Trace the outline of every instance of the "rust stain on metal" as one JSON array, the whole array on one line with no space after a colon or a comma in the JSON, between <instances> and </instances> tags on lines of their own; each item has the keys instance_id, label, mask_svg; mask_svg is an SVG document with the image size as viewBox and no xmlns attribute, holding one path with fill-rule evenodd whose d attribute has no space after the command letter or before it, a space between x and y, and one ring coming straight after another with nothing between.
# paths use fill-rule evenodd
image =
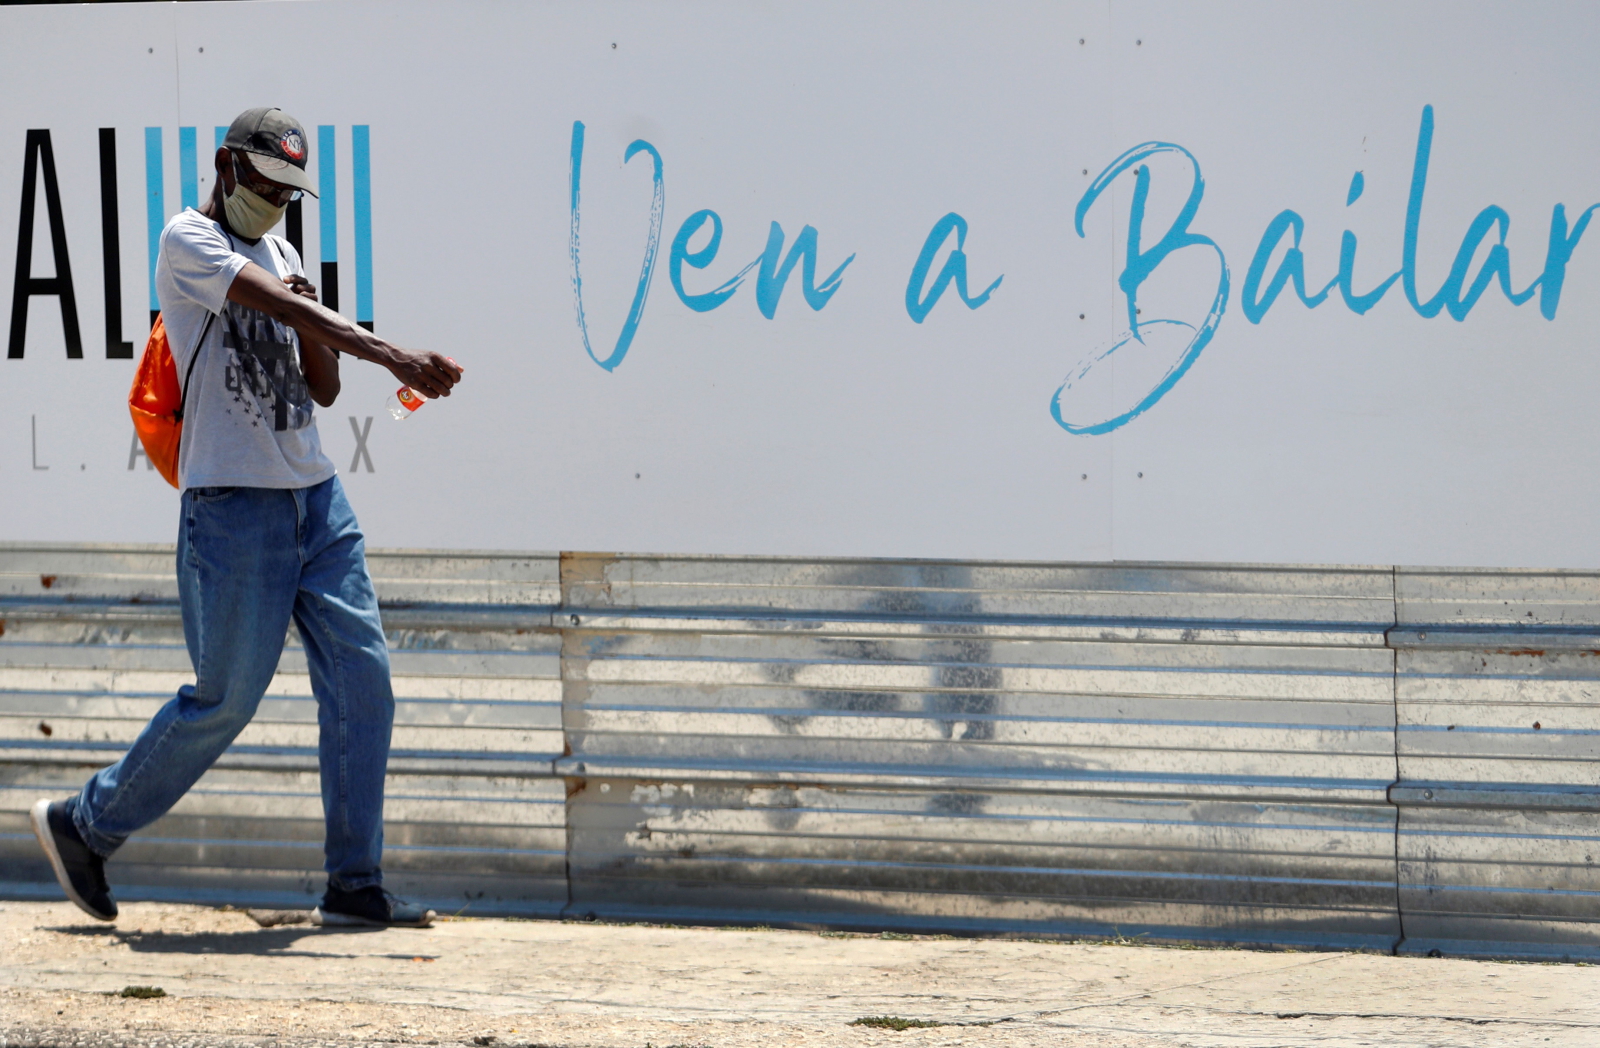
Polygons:
<instances>
[{"instance_id":1,"label":"rust stain on metal","mask_svg":"<svg viewBox=\"0 0 1600 1048\"><path fill-rule=\"evenodd\" d=\"M1546 655L1546 651L1543 649L1522 648L1524 649L1502 649L1502 653L1507 655L1518 656L1541 657Z\"/></svg>"},{"instance_id":2,"label":"rust stain on metal","mask_svg":"<svg viewBox=\"0 0 1600 1048\"><path fill-rule=\"evenodd\" d=\"M1541 723L1537 721L1533 723L1533 729L1537 731L1542 729Z\"/></svg>"},{"instance_id":3,"label":"rust stain on metal","mask_svg":"<svg viewBox=\"0 0 1600 1048\"><path fill-rule=\"evenodd\" d=\"M54 574L41 574L40 579L42 587L46 589L52 588L56 581L58 576Z\"/></svg>"},{"instance_id":4,"label":"rust stain on metal","mask_svg":"<svg viewBox=\"0 0 1600 1048\"><path fill-rule=\"evenodd\" d=\"M561 598L564 607L583 606L593 603L610 605L611 585L607 570L621 559L616 554L587 552L561 552L559 567Z\"/></svg>"}]
</instances>

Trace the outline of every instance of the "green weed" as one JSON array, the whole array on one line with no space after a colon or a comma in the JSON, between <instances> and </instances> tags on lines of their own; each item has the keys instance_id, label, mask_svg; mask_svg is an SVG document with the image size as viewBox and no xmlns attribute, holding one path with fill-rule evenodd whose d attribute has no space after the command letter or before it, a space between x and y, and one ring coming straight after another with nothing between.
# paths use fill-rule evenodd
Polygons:
<instances>
[{"instance_id":1,"label":"green weed","mask_svg":"<svg viewBox=\"0 0 1600 1048\"><path fill-rule=\"evenodd\" d=\"M948 1025L942 1022L927 1020L909 1019L901 1017L884 1015L880 1016L864 1017L854 1020L847 1025L889 1029L899 1031L915 1028L932 1028Z\"/></svg>"}]
</instances>

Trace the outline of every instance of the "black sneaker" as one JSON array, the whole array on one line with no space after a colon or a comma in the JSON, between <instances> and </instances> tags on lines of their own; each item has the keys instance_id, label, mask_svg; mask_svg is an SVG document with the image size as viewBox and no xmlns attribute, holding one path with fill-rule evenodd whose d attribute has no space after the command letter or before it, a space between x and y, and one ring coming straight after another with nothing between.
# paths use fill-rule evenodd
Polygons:
<instances>
[{"instance_id":1,"label":"black sneaker","mask_svg":"<svg viewBox=\"0 0 1600 1048\"><path fill-rule=\"evenodd\" d=\"M330 885L323 898L322 904L312 912L312 923L321 926L378 926L428 927L436 916L435 911L402 901L378 885L374 885L348 892L337 889Z\"/></svg>"},{"instance_id":2,"label":"black sneaker","mask_svg":"<svg viewBox=\"0 0 1600 1048\"><path fill-rule=\"evenodd\" d=\"M88 848L73 824L67 802L41 799L31 809L31 822L38 841L49 859L57 880L70 901L95 919L110 922L117 918L118 910L104 873L104 860Z\"/></svg>"}]
</instances>

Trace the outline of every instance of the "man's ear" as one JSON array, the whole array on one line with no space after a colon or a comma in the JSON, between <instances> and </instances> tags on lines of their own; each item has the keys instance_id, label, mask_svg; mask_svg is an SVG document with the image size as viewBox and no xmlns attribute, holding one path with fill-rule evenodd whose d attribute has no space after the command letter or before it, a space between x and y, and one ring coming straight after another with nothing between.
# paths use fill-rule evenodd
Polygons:
<instances>
[{"instance_id":1,"label":"man's ear","mask_svg":"<svg viewBox=\"0 0 1600 1048\"><path fill-rule=\"evenodd\" d=\"M223 187L225 195L231 195L235 188L234 170L231 151L226 147L219 147L216 152L214 162L219 181Z\"/></svg>"}]
</instances>

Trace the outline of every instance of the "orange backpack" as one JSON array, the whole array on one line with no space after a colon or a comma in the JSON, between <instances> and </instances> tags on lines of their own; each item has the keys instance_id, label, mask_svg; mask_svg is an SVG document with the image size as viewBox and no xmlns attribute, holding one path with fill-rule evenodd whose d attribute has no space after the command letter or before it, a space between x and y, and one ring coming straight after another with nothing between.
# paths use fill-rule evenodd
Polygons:
<instances>
[{"instance_id":1,"label":"orange backpack","mask_svg":"<svg viewBox=\"0 0 1600 1048\"><path fill-rule=\"evenodd\" d=\"M210 314L204 325L182 385L178 383L175 361L171 352L163 320L158 314L137 369L129 397L129 406L136 432L152 464L171 485L178 487L178 463L184 412L189 381L215 314Z\"/></svg>"}]
</instances>

